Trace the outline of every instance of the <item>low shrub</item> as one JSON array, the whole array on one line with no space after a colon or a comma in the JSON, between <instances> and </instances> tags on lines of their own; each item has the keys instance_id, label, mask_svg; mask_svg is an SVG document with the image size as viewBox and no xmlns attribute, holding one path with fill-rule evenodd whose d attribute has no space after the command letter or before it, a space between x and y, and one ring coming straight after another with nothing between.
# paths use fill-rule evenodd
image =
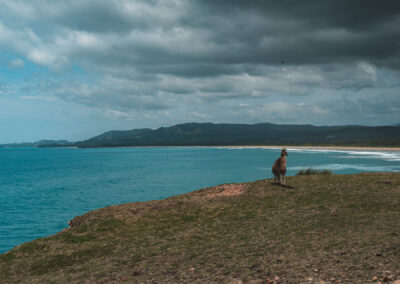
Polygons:
<instances>
[{"instance_id":1,"label":"low shrub","mask_svg":"<svg viewBox=\"0 0 400 284\"><path fill-rule=\"evenodd\" d=\"M322 170L314 169L311 167L307 169L302 169L295 175L317 175L321 174L326 175L331 175L333 171L325 169Z\"/></svg>"}]
</instances>

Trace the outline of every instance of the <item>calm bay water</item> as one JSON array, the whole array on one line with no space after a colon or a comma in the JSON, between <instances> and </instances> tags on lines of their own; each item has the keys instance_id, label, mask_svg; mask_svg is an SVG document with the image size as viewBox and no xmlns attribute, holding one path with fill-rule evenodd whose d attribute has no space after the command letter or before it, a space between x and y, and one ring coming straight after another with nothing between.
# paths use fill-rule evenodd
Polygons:
<instances>
[{"instance_id":1,"label":"calm bay water","mask_svg":"<svg viewBox=\"0 0 400 284\"><path fill-rule=\"evenodd\" d=\"M19 244L37 238L54 234L66 227L69 220L88 211L110 205L131 202L159 199L222 183L243 182L272 177L271 166L280 153L279 149L205 148L198 147L156 147L152 148L111 148L89 149L58 148L42 149L31 148L17 149L0 149L0 254ZM332 170L334 174L347 174L363 172L400 172L400 152L301 150L288 148L288 175L294 175L299 169L311 167Z\"/></svg>"}]
</instances>

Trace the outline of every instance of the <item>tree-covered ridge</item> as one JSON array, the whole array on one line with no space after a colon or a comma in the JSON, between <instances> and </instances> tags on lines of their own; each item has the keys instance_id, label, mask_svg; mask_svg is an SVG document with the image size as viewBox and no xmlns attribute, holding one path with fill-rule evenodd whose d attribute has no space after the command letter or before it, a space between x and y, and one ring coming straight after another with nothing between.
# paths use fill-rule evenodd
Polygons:
<instances>
[{"instance_id":1,"label":"tree-covered ridge","mask_svg":"<svg viewBox=\"0 0 400 284\"><path fill-rule=\"evenodd\" d=\"M129 146L193 146L202 145L207 146L230 145L348 145L371 146L400 146L400 126L380 126L376 127L358 126L324 126L302 125L280 125L267 123L251 124L224 124L202 123L186 123L168 127L162 127L154 130L148 129L139 129L124 131L110 131L84 141L78 142L75 145L79 147L106 147Z\"/></svg>"}]
</instances>

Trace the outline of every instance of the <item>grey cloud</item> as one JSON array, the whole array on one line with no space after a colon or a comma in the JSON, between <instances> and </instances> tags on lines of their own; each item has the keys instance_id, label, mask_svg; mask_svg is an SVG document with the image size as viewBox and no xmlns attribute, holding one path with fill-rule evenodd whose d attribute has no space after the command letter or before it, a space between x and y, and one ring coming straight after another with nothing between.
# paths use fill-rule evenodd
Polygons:
<instances>
[{"instance_id":1,"label":"grey cloud","mask_svg":"<svg viewBox=\"0 0 400 284\"><path fill-rule=\"evenodd\" d=\"M294 18L292 19L302 20L306 19L312 23L319 26L330 25L337 25L358 28L360 29L369 27L379 23L385 22L386 20L397 16L400 6L399 2L394 0L386 1L383 3L379 3L369 0L358 0L352 1L340 0L336 1L322 0L290 1L292 0L273 1L255 0L256 1L236 0L230 1L228 6L227 1L221 0L206 0L201 3L207 3L207 5L223 13L229 14L233 11L242 10L247 10L256 13L274 15L277 17Z\"/></svg>"},{"instance_id":2,"label":"grey cloud","mask_svg":"<svg viewBox=\"0 0 400 284\"><path fill-rule=\"evenodd\" d=\"M200 73L207 69L212 75L212 64L237 64L252 63L279 64L282 60L287 64L305 64L326 63L337 61L369 60L376 64L396 66L400 40L399 26L400 22L399 11L400 6L397 1L386 1L378 4L374 1L304 1L298 2L288 1L203 1L195 2L173 1L82 1L58 2L41 0L30 4L31 10L36 11L37 16L34 22L38 29L45 30L49 25L64 30L87 32L97 36L108 44L109 61L120 62L122 57L130 63L147 65L158 61L162 72L174 72L174 63L191 63L193 72ZM209 64L210 68L204 68L204 63ZM169 64L172 70L166 70Z\"/></svg>"},{"instance_id":3,"label":"grey cloud","mask_svg":"<svg viewBox=\"0 0 400 284\"><path fill-rule=\"evenodd\" d=\"M362 112L373 111L362 97L364 93L371 97L370 92L386 91L388 87L397 88L400 65L400 7L399 1L327 1L323 0L303 1L221 1L215 0L193 1L174 0L166 1L127 1L85 0L55 1L41 0L22 2L0 0L5 8L0 13L0 44L5 44L29 60L56 70L54 82L32 87L38 93L53 94L62 99L109 110L107 114L122 117L133 117L132 111L165 115L171 110L183 117L194 117L213 120L230 119L270 120L281 113L277 107L291 114L286 116L287 121L306 116L306 122L321 122L330 115L329 106L338 93L358 93L357 102L349 101L348 105ZM74 79L64 80L62 70L69 70L73 64L79 66L96 79L85 82L86 78L77 73ZM223 114L215 110L214 105L222 107L226 103L230 109ZM381 103L382 108L396 102L385 96ZM332 105L332 112L344 112L336 109ZM298 104L298 97L302 97L302 104ZM388 112L394 113L394 109L388 108Z\"/></svg>"},{"instance_id":4,"label":"grey cloud","mask_svg":"<svg viewBox=\"0 0 400 284\"><path fill-rule=\"evenodd\" d=\"M373 94L369 93L365 94L349 94L339 99L334 100L332 105L329 107L332 111L343 114L350 113L357 115L364 113L369 116L376 116L378 117L383 115L389 117L391 117L394 122L398 116L396 115L400 110L400 97L395 95L395 90L390 90L386 93Z\"/></svg>"},{"instance_id":5,"label":"grey cloud","mask_svg":"<svg viewBox=\"0 0 400 284\"><path fill-rule=\"evenodd\" d=\"M186 74L196 76L203 74L216 75L226 72L235 72L234 68L215 67L245 64L269 64L278 65L283 61L287 64L325 64L334 61L347 62L361 60L367 60L383 66L397 67L400 35L399 31L400 17L395 11L398 2L387 2L371 9L372 2L364 0L362 5L348 4L343 1L328 2L324 1L315 1L279 3L272 1L252 2L236 1L232 3L213 1L207 5L199 2L167 1L142 2L138 1L93 1L66 2L57 8L48 3L52 9L46 9L50 19L48 24L44 16L43 26L50 24L60 28L61 37L70 31L85 32L102 42L107 48L94 50L86 48L70 38L70 46L59 46L50 40L53 49L60 48L60 55L75 60L86 59L97 64L136 64L145 71L151 66L149 72L171 73L177 75ZM45 3L39 0L36 9ZM183 68L177 68L180 64Z\"/></svg>"},{"instance_id":6,"label":"grey cloud","mask_svg":"<svg viewBox=\"0 0 400 284\"><path fill-rule=\"evenodd\" d=\"M25 62L21 59L19 58L15 58L17 59L13 59L9 61L9 67L14 69L17 68L21 68L25 66Z\"/></svg>"},{"instance_id":7,"label":"grey cloud","mask_svg":"<svg viewBox=\"0 0 400 284\"><path fill-rule=\"evenodd\" d=\"M153 90L146 90L146 88L139 88L134 86L132 82L111 78L105 80L94 85L90 85L86 83L69 81L58 83L51 83L50 92L61 99L78 103L90 106L105 108L113 108L121 111L134 110L139 111L171 109L175 102L175 99L173 94L158 93L154 95Z\"/></svg>"},{"instance_id":8,"label":"grey cloud","mask_svg":"<svg viewBox=\"0 0 400 284\"><path fill-rule=\"evenodd\" d=\"M230 1L228 6L224 1L207 1L211 10L222 16L227 24L215 28L215 38L222 39L224 43L235 43L239 46L242 42L245 51L252 51L252 56L245 52L247 60L264 62L272 64L285 60L288 64L311 63L324 63L335 60L353 60L367 57L372 60L381 60L394 55L398 51L399 43L399 11L400 5L395 0L377 4L375 1L255 1ZM240 56L231 59L242 60Z\"/></svg>"}]
</instances>

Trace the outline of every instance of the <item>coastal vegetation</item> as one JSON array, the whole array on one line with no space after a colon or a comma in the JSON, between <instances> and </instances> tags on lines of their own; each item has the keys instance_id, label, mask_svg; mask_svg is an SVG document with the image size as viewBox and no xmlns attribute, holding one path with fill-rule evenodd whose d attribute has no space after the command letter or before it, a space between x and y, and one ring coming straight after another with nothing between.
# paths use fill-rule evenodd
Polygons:
<instances>
[{"instance_id":1,"label":"coastal vegetation","mask_svg":"<svg viewBox=\"0 0 400 284\"><path fill-rule=\"evenodd\" d=\"M157 129L146 128L129 130L112 130L86 140L74 142L63 140L43 140L31 143L22 143L0 144L0 148L33 147L78 147L82 148L107 147L150 146L257 146L268 145L305 146L340 146L363 147L400 147L400 125L372 127L368 126L356 126L352 125L336 126L292 125L281 125L268 123L248 124L225 124L203 123L185 123L167 127L161 127Z\"/></svg>"},{"instance_id":2,"label":"coastal vegetation","mask_svg":"<svg viewBox=\"0 0 400 284\"><path fill-rule=\"evenodd\" d=\"M23 244L0 256L0 283L107 283L174 282L197 283L242 281L252 283L291 282L354 282L393 281L400 278L400 173L386 174L331 175L301 175L287 178L287 187L279 187L271 180L262 180L241 184L228 184L203 189L163 200L116 205L89 212L70 221L70 226L58 234Z\"/></svg>"},{"instance_id":3,"label":"coastal vegetation","mask_svg":"<svg viewBox=\"0 0 400 284\"><path fill-rule=\"evenodd\" d=\"M301 169L297 174L296 172L296 176L301 175L314 175L323 174L328 175L332 174L332 172L331 170L323 169L321 170L310 167L311 168L305 169Z\"/></svg>"},{"instance_id":4,"label":"coastal vegetation","mask_svg":"<svg viewBox=\"0 0 400 284\"><path fill-rule=\"evenodd\" d=\"M176 125L169 127L162 127L154 130L148 129L140 129L125 131L110 131L84 141L75 143L77 147L106 147L129 146L197 146L246 145L323 145L338 146L342 145L351 146L400 146L400 126L382 126L378 127L356 126L324 126L302 125L281 125L268 123L250 124L224 124L202 123L186 123Z\"/></svg>"},{"instance_id":5,"label":"coastal vegetation","mask_svg":"<svg viewBox=\"0 0 400 284\"><path fill-rule=\"evenodd\" d=\"M348 125L342 126L285 125L267 123L249 124L224 124L202 123L186 123L167 127L162 127L154 130L145 128L122 131L109 131L86 140L68 144L72 146L85 148L94 147L148 146L218 146L251 145L256 146L260 145L315 146L354 146L373 147L380 146L393 147L400 146L400 126L385 126L373 127ZM58 147L64 145L53 143L38 145L42 147Z\"/></svg>"}]
</instances>

